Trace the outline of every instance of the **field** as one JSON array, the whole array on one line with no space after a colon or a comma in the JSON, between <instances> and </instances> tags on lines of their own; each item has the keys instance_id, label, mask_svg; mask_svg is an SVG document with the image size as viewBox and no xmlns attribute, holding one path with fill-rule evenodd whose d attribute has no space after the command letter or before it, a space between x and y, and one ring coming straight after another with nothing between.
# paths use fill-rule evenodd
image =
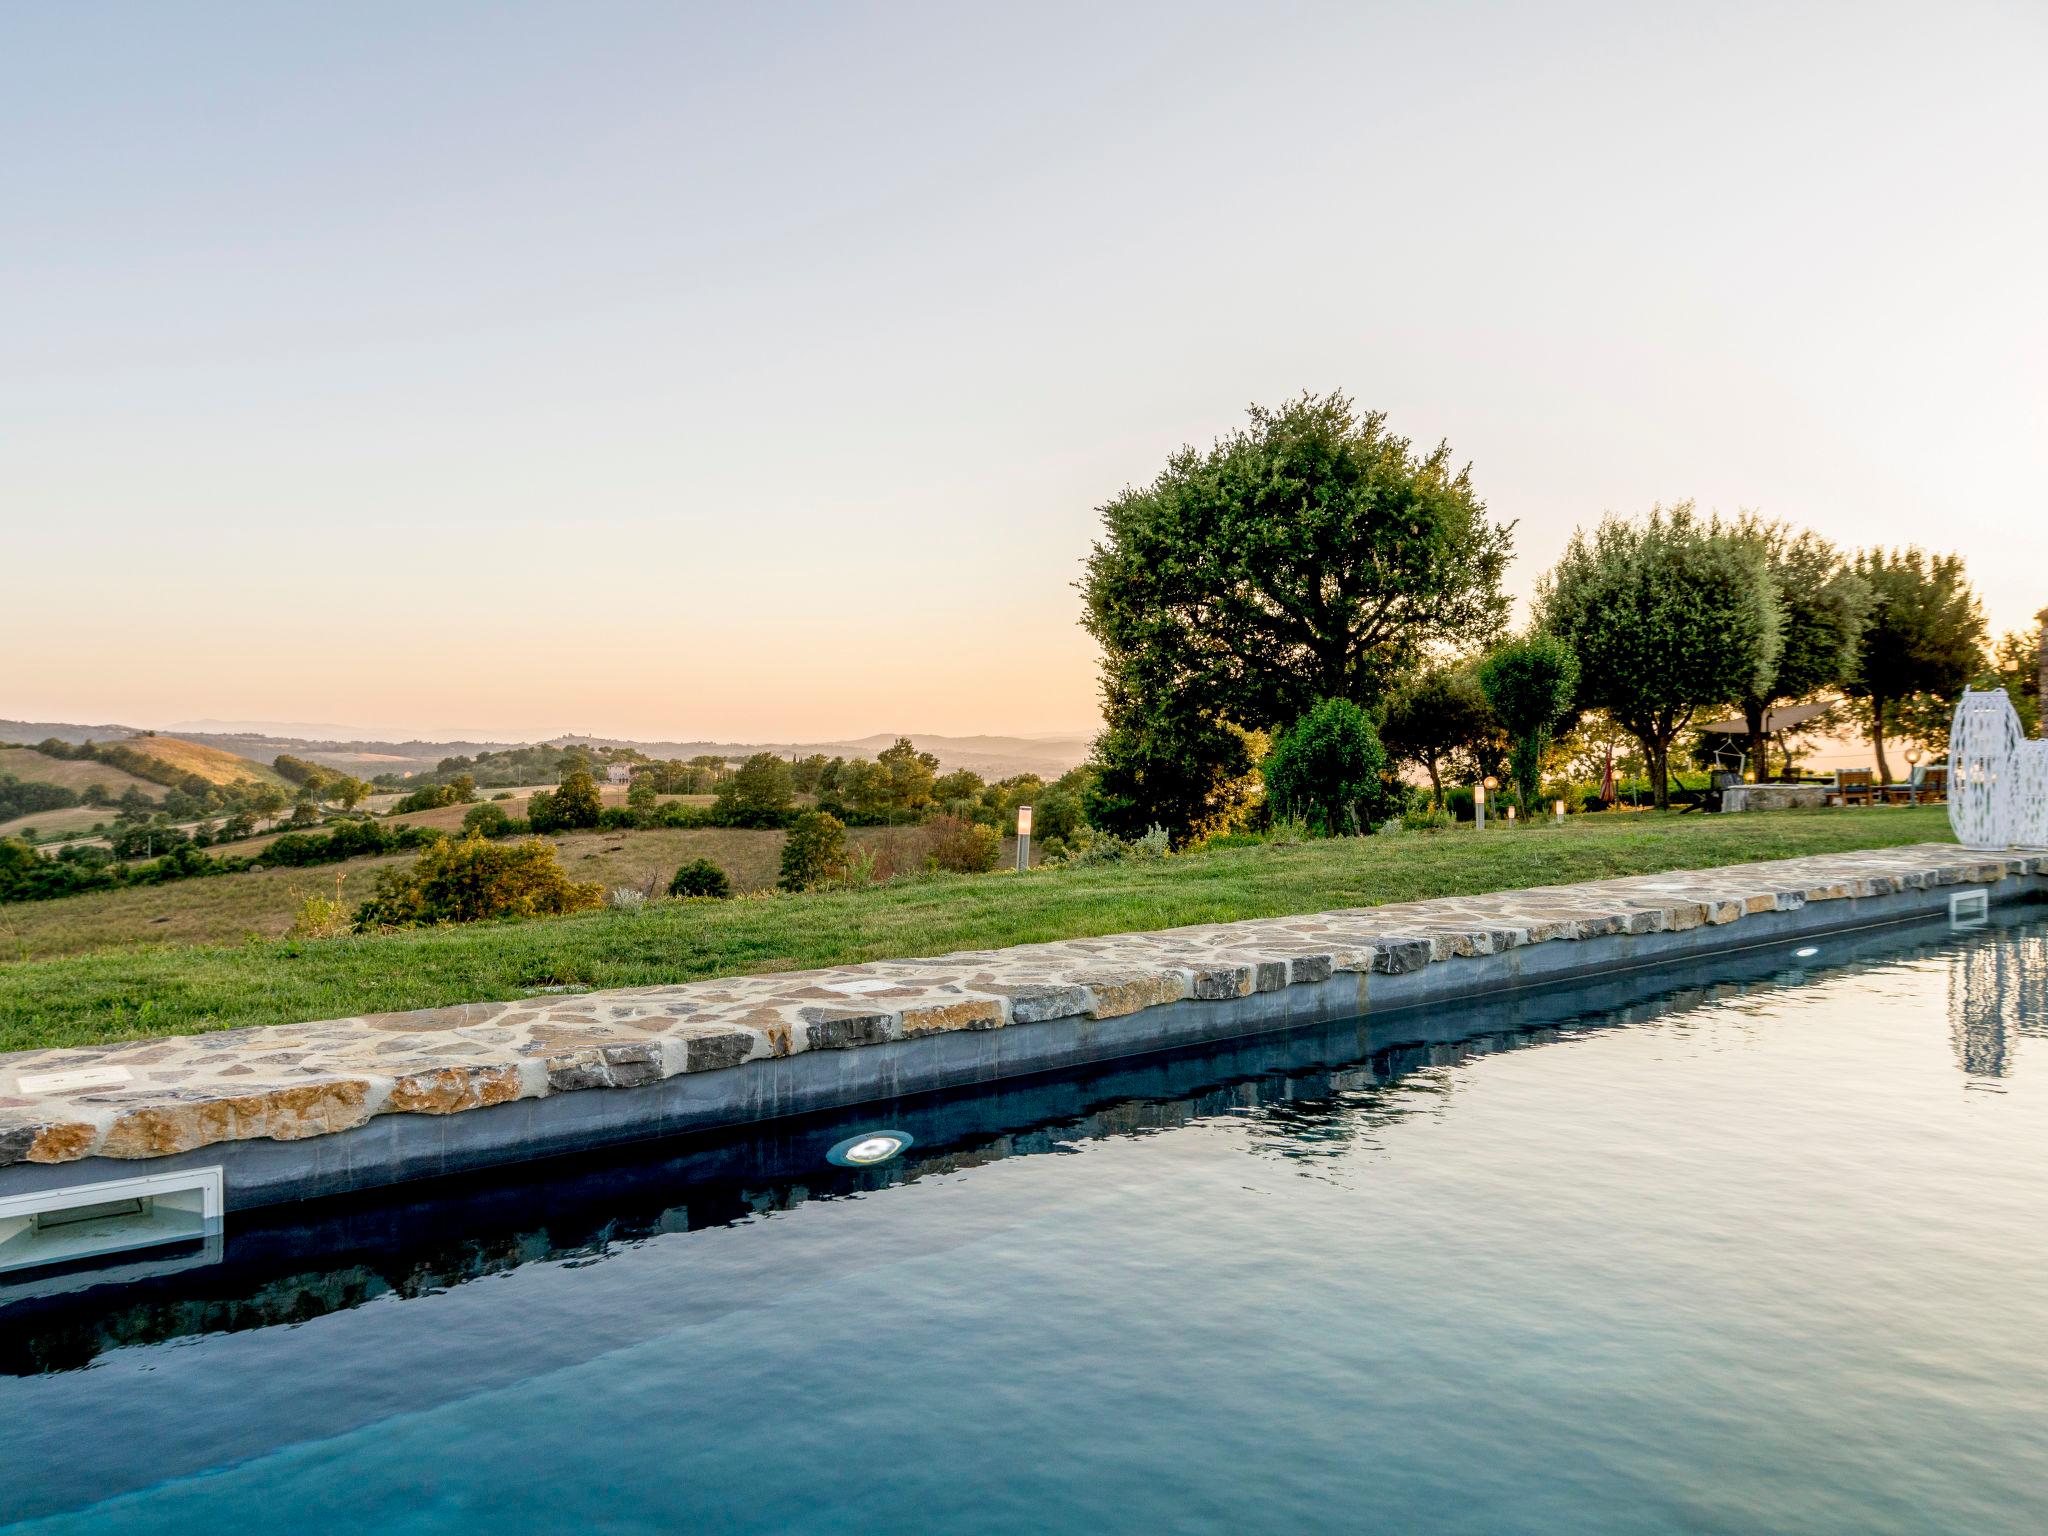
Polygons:
<instances>
[{"instance_id":1,"label":"field","mask_svg":"<svg viewBox=\"0 0 2048 1536\"><path fill-rule=\"evenodd\" d=\"M29 748L0 749L0 772L24 781L57 784L80 792L96 783L117 799L131 789L139 790L153 801L160 800L164 793L164 787L105 764L87 760L69 760L50 757Z\"/></svg>"},{"instance_id":2,"label":"field","mask_svg":"<svg viewBox=\"0 0 2048 1536\"><path fill-rule=\"evenodd\" d=\"M287 782L267 765L214 748L166 736L142 736L126 739L118 744L158 759L183 774L195 774L212 784L223 785L250 780L282 785Z\"/></svg>"},{"instance_id":3,"label":"field","mask_svg":"<svg viewBox=\"0 0 2048 1536\"><path fill-rule=\"evenodd\" d=\"M46 841L66 832L88 832L95 824L112 822L117 812L111 807L76 806L30 814L0 822L0 837L22 836L33 829L39 841Z\"/></svg>"},{"instance_id":4,"label":"field","mask_svg":"<svg viewBox=\"0 0 2048 1536\"><path fill-rule=\"evenodd\" d=\"M625 986L1300 912L1949 838L1940 806L1707 817L1657 813L1574 818L1564 825L1234 849L1158 861L975 877L929 877L843 893L763 896L720 903L657 903L640 912L608 911L522 924L493 924L321 941L257 939L237 945L132 947L0 965L0 1050L70 1044L517 996L540 986ZM661 859L688 856L688 838L739 834L674 832L564 838L565 861L578 876L613 882L656 860L650 838L672 837ZM45 953L72 924L88 930L107 895L0 907L0 941L19 954ZM233 880L271 880L280 909L291 891L333 883L332 871L305 870L197 881L120 897L165 900L163 930L178 931L175 905L228 899ZM212 925L243 920L216 913Z\"/></svg>"}]
</instances>

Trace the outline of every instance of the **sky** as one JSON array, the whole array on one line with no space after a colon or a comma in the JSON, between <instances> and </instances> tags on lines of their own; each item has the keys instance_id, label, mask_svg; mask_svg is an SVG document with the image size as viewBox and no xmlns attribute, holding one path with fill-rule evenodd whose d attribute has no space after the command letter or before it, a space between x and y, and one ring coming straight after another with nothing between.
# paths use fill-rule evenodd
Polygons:
<instances>
[{"instance_id":1,"label":"sky","mask_svg":"<svg viewBox=\"0 0 2048 1536\"><path fill-rule=\"evenodd\" d=\"M1847 545L1914 543L1964 554L1996 633L2048 603L2048 8L2040 5L708 5L9 5L0 24L0 717L150 725L190 719L326 721L390 734L807 740L879 731L1050 733L1094 726L1096 669L1073 587L1107 499L1238 424L1247 404L1340 388L1422 446L1446 439L1517 544L1510 586L1525 597L1577 525L1683 498L1808 524Z\"/></svg>"}]
</instances>

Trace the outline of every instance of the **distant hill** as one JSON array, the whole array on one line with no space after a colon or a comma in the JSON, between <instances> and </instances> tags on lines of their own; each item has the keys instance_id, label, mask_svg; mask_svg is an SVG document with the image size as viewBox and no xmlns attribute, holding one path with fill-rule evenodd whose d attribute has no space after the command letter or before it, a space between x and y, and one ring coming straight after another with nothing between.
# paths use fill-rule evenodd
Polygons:
<instances>
[{"instance_id":1,"label":"distant hill","mask_svg":"<svg viewBox=\"0 0 2048 1536\"><path fill-rule=\"evenodd\" d=\"M0 742L29 745L54 738L75 745L88 741L103 742L121 740L134 733L133 727L116 724L105 724L94 726L60 722L37 722L0 719Z\"/></svg>"},{"instance_id":2,"label":"distant hill","mask_svg":"<svg viewBox=\"0 0 2048 1536\"><path fill-rule=\"evenodd\" d=\"M212 784L223 785L254 780L281 785L287 782L265 762L253 760L213 746L169 736L143 735L126 738L119 744L165 763L182 774L196 775Z\"/></svg>"},{"instance_id":3,"label":"distant hill","mask_svg":"<svg viewBox=\"0 0 2048 1536\"><path fill-rule=\"evenodd\" d=\"M26 783L51 783L80 792L97 783L116 799L131 789L138 790L154 802L162 797L164 788L109 765L91 761L51 758L29 747L0 747L0 774L7 774ZM38 740L49 740L52 733L46 731Z\"/></svg>"},{"instance_id":4,"label":"distant hill","mask_svg":"<svg viewBox=\"0 0 2048 1536\"><path fill-rule=\"evenodd\" d=\"M266 765L286 753L365 778L388 772L403 774L429 771L446 757L501 751L539 743L511 741L390 741L289 736L258 731L186 731L174 736L140 737L132 726L0 721L0 741L35 742L53 737L75 743L89 739L103 743L119 741L146 750L153 741L212 751L249 764L234 776L271 778ZM830 756L871 757L907 733L916 746L937 756L944 770L967 768L991 780L1026 773L1055 777L1087 759L1091 738L1081 734L1034 736L950 736L882 731L865 737L827 741L755 742L699 740L639 741L568 734L547 738L547 745L628 746L651 757L680 759L713 754L736 759L764 750L791 757L820 753Z\"/></svg>"}]
</instances>

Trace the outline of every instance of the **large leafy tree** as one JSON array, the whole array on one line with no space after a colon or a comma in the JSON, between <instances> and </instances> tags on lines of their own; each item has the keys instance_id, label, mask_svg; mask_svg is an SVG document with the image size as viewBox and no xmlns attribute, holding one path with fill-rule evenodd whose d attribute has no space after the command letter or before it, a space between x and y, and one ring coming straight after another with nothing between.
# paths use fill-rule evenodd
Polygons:
<instances>
[{"instance_id":1,"label":"large leafy tree","mask_svg":"<svg viewBox=\"0 0 2048 1536\"><path fill-rule=\"evenodd\" d=\"M1507 641L1494 649L1481 663L1478 673L1479 686L1510 740L1509 767L1524 815L1532 815L1540 793L1541 765L1554 733L1571 716L1579 675L1577 657L1562 639L1539 631L1529 637Z\"/></svg>"},{"instance_id":2,"label":"large leafy tree","mask_svg":"<svg viewBox=\"0 0 2048 1536\"><path fill-rule=\"evenodd\" d=\"M1882 780L1893 780L1885 748L1888 735L1911 718L1919 722L1906 727L1912 735L1941 744L1946 706L1980 669L1986 628L1977 598L1967 582L1961 557L1908 550L1871 549L1858 554L1853 567L1870 594L1857 662L1844 690L1859 703Z\"/></svg>"},{"instance_id":3,"label":"large leafy tree","mask_svg":"<svg viewBox=\"0 0 2048 1536\"><path fill-rule=\"evenodd\" d=\"M1737 532L1757 545L1770 571L1780 611L1780 649L1768 675L1738 700L1749 731L1749 755L1758 781L1768 777L1766 719L1770 709L1843 686L1853 670L1869 595L1862 580L1830 542L1811 532L1751 516L1739 520Z\"/></svg>"},{"instance_id":4,"label":"large leafy tree","mask_svg":"<svg viewBox=\"0 0 2048 1536\"><path fill-rule=\"evenodd\" d=\"M1476 779L1494 770L1505 753L1500 727L1479 684L1475 668L1467 662L1433 664L1413 674L1388 696L1379 733L1393 758L1422 768L1430 781L1433 803L1443 805L1443 774L1463 770Z\"/></svg>"},{"instance_id":5,"label":"large leafy tree","mask_svg":"<svg viewBox=\"0 0 2048 1536\"><path fill-rule=\"evenodd\" d=\"M1635 521L1609 516L1590 537L1576 532L1561 562L1539 585L1539 625L1569 644L1579 663L1578 706L1604 709L1642 743L1657 806L1668 804L1671 742L1702 710L1721 707L1765 686L1776 665L1780 644L1780 610L1767 563L1753 542L1715 520L1699 518L1688 501Z\"/></svg>"},{"instance_id":6,"label":"large leafy tree","mask_svg":"<svg viewBox=\"0 0 2048 1536\"><path fill-rule=\"evenodd\" d=\"M1181 833L1226 811L1232 785L1244 778L1246 733L1284 727L1326 697L1374 707L1394 678L1434 647L1485 641L1499 630L1508 606L1499 584L1509 554L1510 528L1493 523L1445 444L1423 454L1340 394L1304 396L1277 409L1252 408L1246 425L1205 451L1184 447L1148 487L1128 489L1102 509L1105 534L1094 546L1082 584L1086 627L1103 648L1105 717L1097 800L1119 831L1157 821Z\"/></svg>"}]
</instances>

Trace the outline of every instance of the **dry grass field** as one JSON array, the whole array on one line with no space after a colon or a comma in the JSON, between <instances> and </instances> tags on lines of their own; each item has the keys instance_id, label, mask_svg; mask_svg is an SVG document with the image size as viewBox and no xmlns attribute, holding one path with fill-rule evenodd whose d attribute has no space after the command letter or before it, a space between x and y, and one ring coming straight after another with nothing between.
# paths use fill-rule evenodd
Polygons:
<instances>
[{"instance_id":1,"label":"dry grass field","mask_svg":"<svg viewBox=\"0 0 2048 1536\"><path fill-rule=\"evenodd\" d=\"M32 830L39 842L69 831L87 832L97 823L111 823L116 813L111 807L79 806L39 812L0 822L0 837L22 836Z\"/></svg>"},{"instance_id":2,"label":"dry grass field","mask_svg":"<svg viewBox=\"0 0 2048 1536\"><path fill-rule=\"evenodd\" d=\"M0 772L26 782L50 783L81 791L97 783L115 799L132 789L138 790L153 800L161 799L164 787L102 763L54 758L29 748L0 748Z\"/></svg>"},{"instance_id":3,"label":"dry grass field","mask_svg":"<svg viewBox=\"0 0 2048 1536\"><path fill-rule=\"evenodd\" d=\"M251 780L283 785L287 782L267 765L214 748L166 736L132 737L120 744L164 762L181 773L197 775L210 783L222 785Z\"/></svg>"}]
</instances>

